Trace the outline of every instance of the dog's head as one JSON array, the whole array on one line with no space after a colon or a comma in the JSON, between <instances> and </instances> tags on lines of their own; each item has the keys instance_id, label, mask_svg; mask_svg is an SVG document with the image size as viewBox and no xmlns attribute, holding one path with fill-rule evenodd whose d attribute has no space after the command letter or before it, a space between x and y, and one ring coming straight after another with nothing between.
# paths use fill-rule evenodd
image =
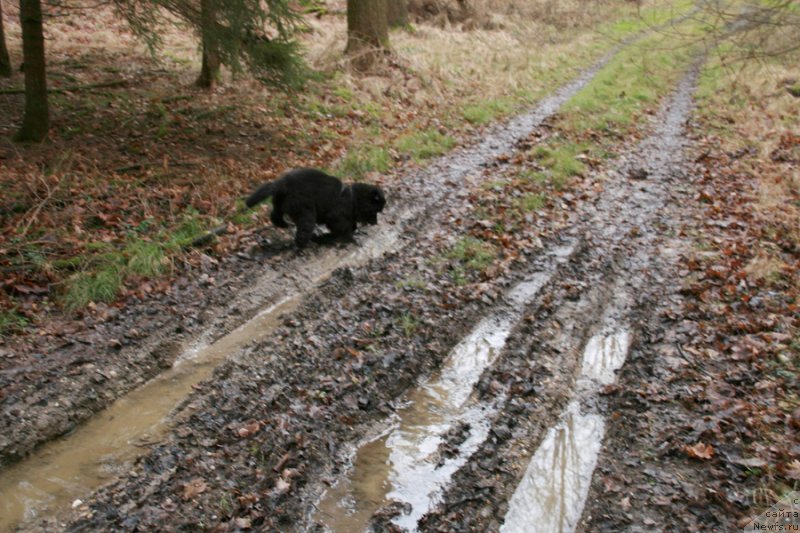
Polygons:
<instances>
[{"instance_id":1,"label":"dog's head","mask_svg":"<svg viewBox=\"0 0 800 533\"><path fill-rule=\"evenodd\" d=\"M385 195L381 189L374 185L359 183L354 183L352 188L356 203L356 218L358 222L374 225L377 224L377 214L382 211L386 203Z\"/></svg>"}]
</instances>

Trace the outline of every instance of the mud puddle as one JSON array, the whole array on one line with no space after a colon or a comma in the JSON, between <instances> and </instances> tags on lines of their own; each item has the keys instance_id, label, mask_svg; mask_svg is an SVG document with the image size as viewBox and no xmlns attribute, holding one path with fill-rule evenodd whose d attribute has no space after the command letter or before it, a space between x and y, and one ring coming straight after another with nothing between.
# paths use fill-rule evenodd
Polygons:
<instances>
[{"instance_id":1,"label":"mud puddle","mask_svg":"<svg viewBox=\"0 0 800 533\"><path fill-rule=\"evenodd\" d=\"M87 422L74 433L47 446L26 460L7 470L0 477L0 495L4 503L1 527L10 527L22 520L42 515L42 510L50 511L66 505L123 471L128 461L139 454L140 444L158 440L169 423L165 419L174 406L190 393L193 386L209 376L214 367L255 337L252 332L263 332L266 326L258 325L237 334L242 342L221 340L218 348L208 349L220 353L210 360L205 350L191 350L180 358L181 363L155 381L154 389L144 388L119 400L119 413L116 405ZM395 247L406 225L411 224L461 181L475 180L479 169L513 147L515 142L555 112L560 105L581 89L615 53L611 52L574 82L564 87L531 112L495 129L478 145L458 151L443 158L424 171L408 177L407 183L411 191L424 190L429 193L419 202L419 195L409 195L415 202L408 201L408 195L388 210L387 217L393 224L380 227L377 235L365 240L359 252L349 254L340 250L324 250L310 262L305 258L292 258L281 269L264 273L251 289L242 292L222 315L224 319L201 338L215 338L223 322L231 323L231 311L236 305L246 310L276 294L286 294L287 279L295 295L309 289L336 267L375 257ZM487 413L468 413L465 409L461 415L475 432L474 442L479 445L479 420L487 420ZM183 369L192 377L179 377ZM435 424L419 422L424 428ZM292 309L287 307L274 315Z\"/></svg>"},{"instance_id":2,"label":"mud puddle","mask_svg":"<svg viewBox=\"0 0 800 533\"><path fill-rule=\"evenodd\" d=\"M278 324L281 315L296 308L302 298L298 295L284 299L268 308L249 322L210 346L196 348L188 352L168 371L122 398L72 433L49 443L27 459L7 469L0 478L0 530L10 530L19 522L68 504L124 470L127 463L141 453L141 446L158 439L168 426L167 415L196 385L210 376L215 367L244 344L263 335Z\"/></svg>"},{"instance_id":3,"label":"mud puddle","mask_svg":"<svg viewBox=\"0 0 800 533\"><path fill-rule=\"evenodd\" d=\"M121 398L72 432L47 444L26 459L9 467L0 474L0 531L12 530L19 523L67 506L123 472L148 444L158 441L170 425L169 414L197 385L211 376L214 369L246 345L264 338L281 323L282 316L295 310L302 301L303 292L293 291L228 334L209 344L201 340L178 358L172 368ZM388 228L355 251L344 256L334 253L324 256L319 263L320 275L308 283L318 283L324 279L325 274L344 264L357 265L379 256L395 245L400 233L394 228Z\"/></svg>"},{"instance_id":4,"label":"mud puddle","mask_svg":"<svg viewBox=\"0 0 800 533\"><path fill-rule=\"evenodd\" d=\"M548 374L538 381L536 400L517 400L511 395L500 406L492 427L517 427L508 440L486 442L454 476L439 505L421 520L425 530L447 530L449 523L463 529L516 532L541 531L575 531L580 521L604 439L603 397L598 394L599 388L615 383L617 371L623 367L635 335L634 327L653 300L660 297L671 257L662 253L665 239L671 237L671 228L679 224L671 202L681 195L683 131L691 106L691 98L697 73L696 66L686 74L654 120L654 132L622 159L616 169L609 171L604 193L574 216L572 230L585 234L588 260L575 272L577 301L598 299L599 308L589 315L572 313L567 299L560 305L566 314L562 314L556 328L545 322L531 330L547 339L550 331L558 331L551 342L575 347L556 351L564 368L575 365L567 388L556 389L547 385ZM493 373L497 380L521 367L508 360ZM574 336L587 321L595 335ZM554 409L554 402L561 397L569 401ZM546 424L552 411L558 422ZM529 356L537 358L535 349Z\"/></svg>"},{"instance_id":5,"label":"mud puddle","mask_svg":"<svg viewBox=\"0 0 800 533\"><path fill-rule=\"evenodd\" d=\"M502 533L561 532L573 531L582 514L582 504L587 495L604 434L604 419L597 414L581 414L579 402L571 402L558 425L550 429L528 466L523 479L511 498L505 521L500 529Z\"/></svg>"},{"instance_id":6,"label":"mud puddle","mask_svg":"<svg viewBox=\"0 0 800 533\"><path fill-rule=\"evenodd\" d=\"M511 533L534 531L575 532L581 518L604 437L605 418L593 412L599 386L614 384L617 372L623 365L631 345L631 330L619 325L619 314L629 314L633 303L629 295L615 287L615 301L605 313L604 334L595 335L588 340L584 350L576 400L571 403L558 425L549 430L543 442L534 454L521 481L509 501L509 508L500 531ZM653 178L668 179L676 161L680 161L679 151L683 144L682 133L684 120L689 110L696 72L696 66L681 81L675 94L665 108L662 125L657 133L642 143L642 156ZM634 272L652 269L656 237L652 234L643 234L625 269L629 283L635 286L637 282ZM652 197L653 193L666 188L666 183L659 183L630 197L635 204L655 206ZM636 220L644 227L648 215L642 212ZM661 193L656 198L664 198L667 194ZM648 160L650 152L655 156ZM608 317L617 317L609 322Z\"/></svg>"},{"instance_id":7,"label":"mud puddle","mask_svg":"<svg viewBox=\"0 0 800 533\"><path fill-rule=\"evenodd\" d=\"M312 519L333 531L349 532L366 530L374 513L389 502L398 502L405 510L394 521L400 527L414 529L418 520L436 503L443 488L447 486L452 476L487 438L495 410L493 405L471 401L473 390L483 371L495 361L504 348L511 331L542 288L552 280L558 264L567 262L577 247L572 244L551 250L549 266L516 285L506 295L505 304L479 323L450 353L439 372L407 394L386 431L380 437L365 444L356 452L351 475L341 480L323 496ZM458 442L442 453L447 436L454 432Z\"/></svg>"},{"instance_id":8,"label":"mud puddle","mask_svg":"<svg viewBox=\"0 0 800 533\"><path fill-rule=\"evenodd\" d=\"M581 407L581 400L589 400L596 392L597 386L614 383L616 370L624 364L630 345L631 335L629 329L622 329L610 335L596 335L590 338L584 350L582 368L579 383L583 382L582 398L573 400L562 415L559 423L550 429L528 465L523 478L510 499L508 512L500 531L506 533L525 533L534 531L566 533L574 531L580 519L600 450L605 430L605 418Z\"/></svg>"}]
</instances>

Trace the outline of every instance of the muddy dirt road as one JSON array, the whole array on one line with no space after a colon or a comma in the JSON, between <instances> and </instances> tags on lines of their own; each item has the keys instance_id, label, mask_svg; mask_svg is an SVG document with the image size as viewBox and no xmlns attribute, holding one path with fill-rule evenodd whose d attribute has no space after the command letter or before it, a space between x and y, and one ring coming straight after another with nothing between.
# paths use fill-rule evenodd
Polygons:
<instances>
[{"instance_id":1,"label":"muddy dirt road","mask_svg":"<svg viewBox=\"0 0 800 533\"><path fill-rule=\"evenodd\" d=\"M545 531L681 524L655 505L642 515L616 514L603 481L626 469L626 432L609 414L627 384L641 378L640 366L664 334L663 309L678 302L675 265L688 246L683 234L693 196L691 172L683 153L697 69L691 69L652 119L649 136L604 168L585 176L582 183L514 233L516 248L488 272L463 268L481 254L453 255L464 235L485 223L475 213L485 184L508 170L547 128L543 123L609 60L610 56L532 111L490 131L481 143L454 152L421 172L386 184L394 201L378 228L361 237L361 245L297 254L282 247L272 233L254 257L244 253L223 264L211 264L175 298L175 308L201 294L219 293L195 307L203 320L154 319L147 354L168 354L144 364L131 359L140 347L122 347L108 363L81 362L74 347L64 348L82 372L64 376L45 371L25 397L28 434L4 432L3 457L14 458L73 425L165 366L171 368L106 411L2 473L0 480L4 530L23 520L22 530L324 530L527 531L533 522ZM95 335L116 339L114 328L128 328L133 315L101 326ZM89 406L76 400L88 390L105 398ZM107 377L132 372L123 384ZM112 482L88 497L87 489Z\"/></svg>"},{"instance_id":2,"label":"muddy dirt road","mask_svg":"<svg viewBox=\"0 0 800 533\"><path fill-rule=\"evenodd\" d=\"M154 307L152 302L135 303L123 314L89 328L85 336L58 348L69 371L64 373L61 366L12 369L0 374L4 382L5 403L0 423L6 428L0 441L0 457L10 462L29 453L36 445L68 431L115 399L154 375L159 376L70 434L39 449L36 455L7 469L0 478L5 528L25 516L30 517L63 506L127 468L126 463L141 452L140 445L155 442L166 428L164 417L201 381L208 378L215 367L243 347L268 336L285 314L299 305L304 295L339 267L355 268L402 248L419 257L435 254L430 249L409 247L414 239L445 219L446 213L436 213L438 205L450 203L453 211L470 209L470 191L486 177L486 169L577 92L610 60L613 52L600 59L595 66L539 104L535 109L487 132L480 142L439 160L421 172L402 177L394 187L387 185L393 198L379 228L360 238L359 247L316 249L311 253L299 255L285 245L284 237L271 230L261 236L242 236L244 248L257 241L256 252L238 254L219 263L209 257L198 270L196 280L180 279L164 306ZM436 214L432 225L418 224ZM540 242L531 231L532 244ZM393 260L381 259L390 266Z\"/></svg>"}]
</instances>

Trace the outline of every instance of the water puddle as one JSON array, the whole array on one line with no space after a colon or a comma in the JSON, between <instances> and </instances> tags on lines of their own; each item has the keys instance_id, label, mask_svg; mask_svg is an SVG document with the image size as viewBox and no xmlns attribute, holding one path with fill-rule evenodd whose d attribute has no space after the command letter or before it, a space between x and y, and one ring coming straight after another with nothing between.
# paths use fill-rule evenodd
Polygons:
<instances>
[{"instance_id":1,"label":"water puddle","mask_svg":"<svg viewBox=\"0 0 800 533\"><path fill-rule=\"evenodd\" d=\"M582 412L580 402L576 400L570 403L558 424L549 430L530 462L522 480L509 501L509 508L500 531L506 533L554 532L574 532L581 516L601 447L604 434L604 418L600 415ZM585 347L580 381L588 382L592 385L587 394L594 394L598 386L613 383L616 378L615 373L625 361L631 342L631 335L627 328L608 335L597 335L590 338Z\"/></svg>"},{"instance_id":2,"label":"water puddle","mask_svg":"<svg viewBox=\"0 0 800 533\"><path fill-rule=\"evenodd\" d=\"M210 376L215 367L246 343L263 336L274 326L278 315L292 310L299 304L299 295L280 302L230 334L209 346L190 351L179 359L173 368L123 397L69 434L43 446L28 458L0 473L0 530L9 530L22 521L46 514L71 503L121 473L147 443L156 441L168 427L167 415L197 384ZM387 461L402 464L405 456L410 464L427 463L421 455L403 451L414 447L403 446L403 430L429 436L413 440L418 444L429 437L429 443L440 441L444 429L459 421L470 425L470 433L461 445L462 452L485 438L486 412L472 411L464 405L476 380L504 342L513 321L485 323L483 332L476 334L473 347L461 346L458 362L444 369L441 375L409 398L410 406L430 405L405 409L407 420L401 416L396 432L386 437L384 448L397 451ZM560 89L533 110L499 126L480 143L472 148L458 151L432 164L426 172L415 174L408 179L418 181L417 189L432 191L428 205L433 205L443 196L452 192L452 185L460 183L513 146L516 141L537 126L587 83L614 54L614 49L574 81ZM323 278L335 267L361 263L390 249L398 243L403 224L418 218L419 206L411 206L396 215L395 227L384 229L353 254L331 252L315 264L304 262L307 287ZM386 488L389 468L383 467L381 490L370 489L366 494L385 493L374 501L383 501L386 494L403 495L407 483L415 494L433 494L439 481L433 473L424 482L404 481L403 474L393 474L391 480L393 493ZM540 284L536 281L519 288L520 294ZM428 464L427 471L445 470Z\"/></svg>"},{"instance_id":3,"label":"water puddle","mask_svg":"<svg viewBox=\"0 0 800 533\"><path fill-rule=\"evenodd\" d=\"M581 414L578 402L573 402L568 407L559 424L549 430L530 462L522 480L511 498L504 523L500 529L501 533L564 532L574 531L582 513L584 500L588 494L593 471L596 465L604 432L604 422L601 416L593 414Z\"/></svg>"},{"instance_id":4,"label":"water puddle","mask_svg":"<svg viewBox=\"0 0 800 533\"><path fill-rule=\"evenodd\" d=\"M615 381L616 377L615 373L623 364L630 346L631 336L629 330L623 330L608 336L593 336L588 342L584 352L582 371L582 376L604 385L611 384Z\"/></svg>"},{"instance_id":5,"label":"water puddle","mask_svg":"<svg viewBox=\"0 0 800 533\"><path fill-rule=\"evenodd\" d=\"M302 300L302 293L295 291L262 311L237 329L208 345L201 344L187 351L178 358L172 368L121 398L77 428L74 432L44 445L31 456L0 473L0 531L11 530L22 521L45 515L68 505L123 472L147 444L158 441L169 426L168 415L199 383L209 378L216 367L246 344L264 338L278 325L280 316L296 309ZM386 228L363 245L348 253L332 248L323 252L306 281L309 286L320 281L336 268L345 264L358 265L382 254L396 243L400 234L398 228Z\"/></svg>"},{"instance_id":6,"label":"water puddle","mask_svg":"<svg viewBox=\"0 0 800 533\"><path fill-rule=\"evenodd\" d=\"M142 445L157 440L168 426L167 414L200 382L210 377L214 369L232 353L251 340L260 338L276 326L281 315L296 308L302 299L298 294L284 299L266 309L247 323L209 346L192 350L179 360L174 367L118 400L110 407L93 417L71 434L46 444L29 458L5 470L0 477L0 531L10 530L18 523L71 503L74 499L87 493L121 472L131 460L140 454Z\"/></svg>"},{"instance_id":7,"label":"water puddle","mask_svg":"<svg viewBox=\"0 0 800 533\"><path fill-rule=\"evenodd\" d=\"M531 301L552 275L541 273L515 286L505 298L509 305L482 321L452 350L440 372L408 394L403 408L399 410L390 430L384 435L360 448L354 461L353 473L324 494L313 519L334 531L348 532L365 531L375 510L392 501L401 502L410 512L402 514L394 520L397 525L414 531L418 520L434 505L453 474L487 438L494 407L470 402L473 389L483 372L501 352L512 329L527 303ZM443 455L439 449L450 431L458 431L456 447Z\"/></svg>"}]
</instances>

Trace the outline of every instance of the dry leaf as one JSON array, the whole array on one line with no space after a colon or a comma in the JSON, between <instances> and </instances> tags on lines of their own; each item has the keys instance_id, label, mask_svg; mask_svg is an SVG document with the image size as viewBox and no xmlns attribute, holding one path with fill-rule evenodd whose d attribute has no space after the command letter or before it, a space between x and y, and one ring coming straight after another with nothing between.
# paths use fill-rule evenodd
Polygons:
<instances>
[{"instance_id":1,"label":"dry leaf","mask_svg":"<svg viewBox=\"0 0 800 533\"><path fill-rule=\"evenodd\" d=\"M707 460L712 458L714 454L714 450L712 446L701 442L691 446L686 445L684 449L689 456L696 459L700 459Z\"/></svg>"},{"instance_id":2,"label":"dry leaf","mask_svg":"<svg viewBox=\"0 0 800 533\"><path fill-rule=\"evenodd\" d=\"M251 527L251 520L248 518L235 518L234 521L235 526L240 529L250 529Z\"/></svg>"},{"instance_id":3,"label":"dry leaf","mask_svg":"<svg viewBox=\"0 0 800 533\"><path fill-rule=\"evenodd\" d=\"M184 485L183 490L183 499L186 501L190 500L202 493L207 489L207 484L200 478L195 478L189 482Z\"/></svg>"},{"instance_id":4,"label":"dry leaf","mask_svg":"<svg viewBox=\"0 0 800 533\"><path fill-rule=\"evenodd\" d=\"M785 472L786 477L796 481L800 481L800 460L795 460L787 464Z\"/></svg>"},{"instance_id":5,"label":"dry leaf","mask_svg":"<svg viewBox=\"0 0 800 533\"><path fill-rule=\"evenodd\" d=\"M253 421L235 430L236 435L241 438L245 438L255 434L262 428L259 421Z\"/></svg>"},{"instance_id":6,"label":"dry leaf","mask_svg":"<svg viewBox=\"0 0 800 533\"><path fill-rule=\"evenodd\" d=\"M620 500L619 506L626 512L630 510L632 506L629 495Z\"/></svg>"}]
</instances>

